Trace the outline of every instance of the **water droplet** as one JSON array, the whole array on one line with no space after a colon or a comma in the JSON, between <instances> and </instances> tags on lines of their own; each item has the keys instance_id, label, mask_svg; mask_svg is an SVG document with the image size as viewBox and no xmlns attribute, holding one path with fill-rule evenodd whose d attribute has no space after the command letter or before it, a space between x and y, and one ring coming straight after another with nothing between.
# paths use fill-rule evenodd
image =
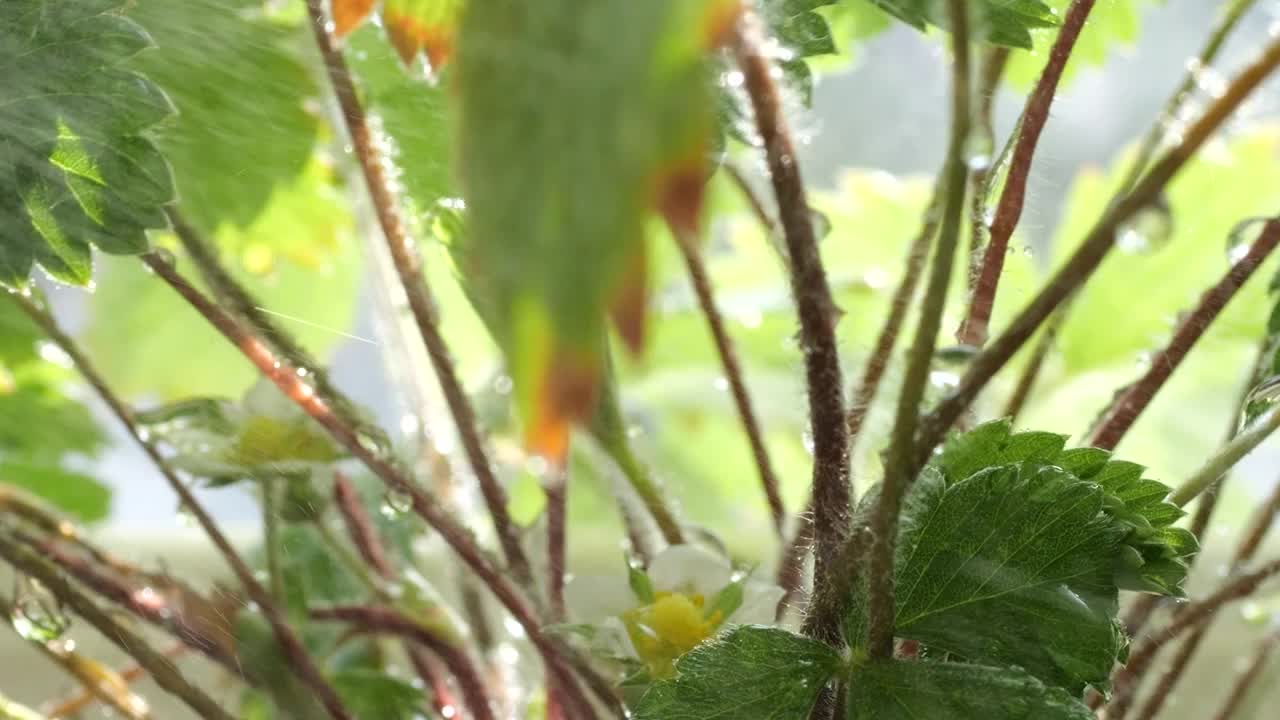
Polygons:
<instances>
[{"instance_id":1,"label":"water droplet","mask_svg":"<svg viewBox=\"0 0 1280 720\"><path fill-rule=\"evenodd\" d=\"M41 358L47 362L66 368L70 368L73 364L71 358L63 349L53 342L46 341L42 341L37 344L37 351Z\"/></svg>"},{"instance_id":2,"label":"water droplet","mask_svg":"<svg viewBox=\"0 0 1280 720\"><path fill-rule=\"evenodd\" d=\"M970 134L966 140L963 150L967 166L972 170L985 170L991 165L994 148L993 138L984 131L980 130Z\"/></svg>"},{"instance_id":3,"label":"water droplet","mask_svg":"<svg viewBox=\"0 0 1280 720\"><path fill-rule=\"evenodd\" d=\"M938 363L953 366L962 366L968 363L980 350L977 346L965 344L959 344L940 348L935 351L935 359Z\"/></svg>"},{"instance_id":4,"label":"water droplet","mask_svg":"<svg viewBox=\"0 0 1280 720\"><path fill-rule=\"evenodd\" d=\"M727 392L730 386L728 380L722 376L716 378L713 383L716 390L720 392Z\"/></svg>"},{"instance_id":5,"label":"water droplet","mask_svg":"<svg viewBox=\"0 0 1280 720\"><path fill-rule=\"evenodd\" d=\"M1241 616L1244 621L1249 623L1256 624L1262 623L1268 619L1269 613L1257 602L1250 601L1243 604L1240 610Z\"/></svg>"},{"instance_id":6,"label":"water droplet","mask_svg":"<svg viewBox=\"0 0 1280 720\"><path fill-rule=\"evenodd\" d=\"M406 413L400 418L399 427L402 433L407 436L411 436L417 433L421 425L420 419L415 415L411 413Z\"/></svg>"},{"instance_id":7,"label":"water droplet","mask_svg":"<svg viewBox=\"0 0 1280 720\"><path fill-rule=\"evenodd\" d=\"M195 517L191 510L184 504L181 504L175 514L175 522L181 527L188 528L192 528L196 526L197 522Z\"/></svg>"},{"instance_id":8,"label":"water droplet","mask_svg":"<svg viewBox=\"0 0 1280 720\"><path fill-rule=\"evenodd\" d=\"M388 490L383 497L383 502L380 508L380 513L385 517L389 519L394 519L412 510L413 506L413 497L409 493L398 490Z\"/></svg>"},{"instance_id":9,"label":"water droplet","mask_svg":"<svg viewBox=\"0 0 1280 720\"><path fill-rule=\"evenodd\" d=\"M1172 238L1174 226L1172 213L1167 199L1163 194L1134 214L1117 232L1116 245L1121 251L1131 254L1146 254L1156 252L1165 246Z\"/></svg>"},{"instance_id":10,"label":"water droplet","mask_svg":"<svg viewBox=\"0 0 1280 720\"><path fill-rule=\"evenodd\" d=\"M303 378L307 377L309 373L308 369L301 367L295 369L295 373L298 377Z\"/></svg>"},{"instance_id":11,"label":"water droplet","mask_svg":"<svg viewBox=\"0 0 1280 720\"><path fill-rule=\"evenodd\" d=\"M513 388L513 382L511 377L504 374L501 374L493 379L492 384L493 391L500 395L506 395L510 394Z\"/></svg>"},{"instance_id":12,"label":"water droplet","mask_svg":"<svg viewBox=\"0 0 1280 720\"><path fill-rule=\"evenodd\" d=\"M814 232L815 240L821 241L827 238L832 229L832 224L830 219L827 214L810 206L811 221Z\"/></svg>"},{"instance_id":13,"label":"water droplet","mask_svg":"<svg viewBox=\"0 0 1280 720\"><path fill-rule=\"evenodd\" d=\"M60 603L44 586L32 578L20 577L17 582L16 595L11 612L10 621L14 629L21 637L32 642L45 643L56 640L66 633L71 623L70 617L62 611Z\"/></svg>"},{"instance_id":14,"label":"water droplet","mask_svg":"<svg viewBox=\"0 0 1280 720\"><path fill-rule=\"evenodd\" d=\"M1267 217L1256 217L1246 219L1236 224L1229 233L1227 238L1226 249L1228 260L1233 265L1239 262L1245 257L1265 226L1272 219Z\"/></svg>"},{"instance_id":15,"label":"water droplet","mask_svg":"<svg viewBox=\"0 0 1280 720\"><path fill-rule=\"evenodd\" d=\"M174 267L176 264L176 259L172 251L164 247L157 246L153 249L151 254L162 264L169 267Z\"/></svg>"},{"instance_id":16,"label":"water droplet","mask_svg":"<svg viewBox=\"0 0 1280 720\"><path fill-rule=\"evenodd\" d=\"M803 447L806 452L807 453L812 456L815 450L815 444L813 435L811 431L805 430L802 434L801 438Z\"/></svg>"},{"instance_id":17,"label":"water droplet","mask_svg":"<svg viewBox=\"0 0 1280 720\"><path fill-rule=\"evenodd\" d=\"M546 458L539 455L532 455L527 458L525 465L526 471L531 475L540 480L546 477L551 469L550 464Z\"/></svg>"},{"instance_id":18,"label":"water droplet","mask_svg":"<svg viewBox=\"0 0 1280 720\"><path fill-rule=\"evenodd\" d=\"M959 385L960 379L959 375L954 372L935 370L930 372L929 377L929 386L936 392L944 394L953 390Z\"/></svg>"},{"instance_id":19,"label":"water droplet","mask_svg":"<svg viewBox=\"0 0 1280 720\"><path fill-rule=\"evenodd\" d=\"M1250 393L1246 399L1240 423L1240 429L1243 430L1251 426L1261 418L1277 408L1280 403L1280 375L1274 375L1259 383Z\"/></svg>"}]
</instances>

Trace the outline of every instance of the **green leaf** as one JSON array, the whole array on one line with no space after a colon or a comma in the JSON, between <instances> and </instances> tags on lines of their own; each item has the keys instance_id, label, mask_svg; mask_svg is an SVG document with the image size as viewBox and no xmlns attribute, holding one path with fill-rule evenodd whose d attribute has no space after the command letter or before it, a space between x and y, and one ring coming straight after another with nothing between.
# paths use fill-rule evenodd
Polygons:
<instances>
[{"instance_id":1,"label":"green leaf","mask_svg":"<svg viewBox=\"0 0 1280 720\"><path fill-rule=\"evenodd\" d=\"M355 718L377 718L381 720L410 720L421 716L421 708L424 700L422 691L410 684L380 671L364 669L353 669L331 674L329 679L337 693Z\"/></svg>"},{"instance_id":2,"label":"green leaf","mask_svg":"<svg viewBox=\"0 0 1280 720\"><path fill-rule=\"evenodd\" d=\"M1056 26L1059 20L1052 8L1039 0L981 0L979 4L981 15L979 28L988 41L995 44L1027 49L1033 46L1031 30ZM933 24L945 28L949 25L944 4L933 0L868 0L900 20L922 30ZM865 0L844 0L858 2Z\"/></svg>"},{"instance_id":3,"label":"green leaf","mask_svg":"<svg viewBox=\"0 0 1280 720\"><path fill-rule=\"evenodd\" d=\"M506 351L529 444L544 455L564 458L569 422L589 419L604 371L604 324L610 314L633 351L643 344L647 296L646 224L653 209L690 231L697 225L714 121L713 93L708 80L706 25L721 0L635 2L606 0L585 6L571 0L553 0L532 4L518 0L472 3L462 19L455 79L459 89L456 124L459 165L469 217L463 241L454 245L457 262L498 341Z\"/></svg>"},{"instance_id":4,"label":"green leaf","mask_svg":"<svg viewBox=\"0 0 1280 720\"><path fill-rule=\"evenodd\" d=\"M15 486L43 499L82 522L94 522L106 518L110 510L110 490L94 479L84 474L64 469L52 464L3 460L0 464L0 484Z\"/></svg>"},{"instance_id":5,"label":"green leaf","mask_svg":"<svg viewBox=\"0 0 1280 720\"><path fill-rule=\"evenodd\" d=\"M1104 686L1125 641L1115 622L1118 592L1113 580L1125 528L1103 513L1104 492L1095 484L1080 481L1059 468L1024 464L988 468L952 484L932 469L922 473L907 498L898 543L896 567L897 634L983 664L1020 666L1042 681L1078 692L1086 685Z\"/></svg>"},{"instance_id":6,"label":"green leaf","mask_svg":"<svg viewBox=\"0 0 1280 720\"><path fill-rule=\"evenodd\" d=\"M1089 720L1095 716L1086 706L1061 689L1048 687L1020 669L955 663L889 661L870 663L854 669L849 680L848 720L919 720L925 718L956 720Z\"/></svg>"},{"instance_id":7,"label":"green leaf","mask_svg":"<svg viewBox=\"0 0 1280 720\"><path fill-rule=\"evenodd\" d=\"M1102 66L1115 51L1132 46L1140 31L1142 9L1156 0L1108 0L1095 4L1074 46L1073 51L1064 71L1060 87L1064 87L1081 69ZM1005 79L1017 89L1029 88L1038 78L1047 60L1047 53L1014 53L1009 59L1005 72ZM1057 28L1037 28L1030 31L1032 41L1037 48L1047 49L1055 39ZM1071 0L1043 0L1061 18Z\"/></svg>"},{"instance_id":8,"label":"green leaf","mask_svg":"<svg viewBox=\"0 0 1280 720\"><path fill-rule=\"evenodd\" d=\"M305 170L316 143L320 122L315 111L306 107L320 93L300 54L309 38L297 30L265 18L260 4L242 0L137 0L126 12L154 38L158 47L137 57L131 65L159 86L175 105L179 114L159 128L157 143L173 167L186 218L207 233L215 233L224 222L238 228L246 228L269 204L275 191L292 183Z\"/></svg>"},{"instance_id":9,"label":"green leaf","mask_svg":"<svg viewBox=\"0 0 1280 720\"><path fill-rule=\"evenodd\" d=\"M633 715L636 720L705 720L709 718L750 718L754 720L793 720L806 717L818 694L841 665L839 656L826 645L780 629L755 626L740 626L696 648L678 661L676 678L655 683L642 698Z\"/></svg>"},{"instance_id":10,"label":"green leaf","mask_svg":"<svg viewBox=\"0 0 1280 720\"><path fill-rule=\"evenodd\" d=\"M84 2L80 0L13 0L0 6L0 98L0 187L0 285L15 287L25 284L34 263L40 263L51 276L74 285L87 285L92 275L91 244L108 253L139 253L147 248L146 230L167 224L162 208L173 199L172 178L163 156L142 134L173 111L164 95L150 82L124 68L124 62L151 44L144 30L116 13L124 2Z\"/></svg>"},{"instance_id":11,"label":"green leaf","mask_svg":"<svg viewBox=\"0 0 1280 720\"><path fill-rule=\"evenodd\" d=\"M1042 432L1012 432L1008 421L1000 420L983 424L970 432L950 437L935 464L950 483L965 478L985 467L1022 463L1059 467L1081 480L1097 483L1106 493L1105 512L1128 528L1124 541L1137 552L1141 562L1136 565L1123 565L1118 568L1117 581L1121 588L1181 596L1189 562L1199 548L1196 539L1187 531L1170 526L1184 515L1182 510L1165 500L1171 489L1157 481L1143 478L1144 467L1133 463L1113 460L1109 452L1093 448L1064 449L1065 436Z\"/></svg>"}]
</instances>

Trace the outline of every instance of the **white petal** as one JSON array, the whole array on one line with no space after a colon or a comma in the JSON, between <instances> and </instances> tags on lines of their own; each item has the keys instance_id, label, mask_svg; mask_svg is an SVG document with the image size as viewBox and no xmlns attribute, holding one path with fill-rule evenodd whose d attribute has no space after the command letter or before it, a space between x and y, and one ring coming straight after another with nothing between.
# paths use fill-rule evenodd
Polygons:
<instances>
[{"instance_id":1,"label":"white petal","mask_svg":"<svg viewBox=\"0 0 1280 720\"><path fill-rule=\"evenodd\" d=\"M281 420L287 420L300 417L302 412L272 381L264 377L260 377L256 383L246 392L242 400L242 406L250 416L263 416Z\"/></svg>"},{"instance_id":2,"label":"white petal","mask_svg":"<svg viewBox=\"0 0 1280 720\"><path fill-rule=\"evenodd\" d=\"M781 588L765 583L748 581L744 587L744 595L743 602L737 611L730 616L729 621L736 624L752 624L771 625L775 624L777 605L785 593Z\"/></svg>"},{"instance_id":3,"label":"white petal","mask_svg":"<svg viewBox=\"0 0 1280 720\"><path fill-rule=\"evenodd\" d=\"M597 626L597 633L591 644L593 652L602 656L617 658L639 658L638 654L634 648L630 636L621 620L615 617L610 617Z\"/></svg>"},{"instance_id":4,"label":"white petal","mask_svg":"<svg viewBox=\"0 0 1280 720\"><path fill-rule=\"evenodd\" d=\"M700 546L688 544L670 546L653 559L648 571L653 583L655 590L671 592L694 592L708 599L712 598L731 581L732 569L724 558Z\"/></svg>"},{"instance_id":5,"label":"white petal","mask_svg":"<svg viewBox=\"0 0 1280 720\"><path fill-rule=\"evenodd\" d=\"M620 576L575 576L567 583L564 591L567 614L570 621L590 623L599 622L609 617L619 615L640 605L631 590L625 577Z\"/></svg>"}]
</instances>

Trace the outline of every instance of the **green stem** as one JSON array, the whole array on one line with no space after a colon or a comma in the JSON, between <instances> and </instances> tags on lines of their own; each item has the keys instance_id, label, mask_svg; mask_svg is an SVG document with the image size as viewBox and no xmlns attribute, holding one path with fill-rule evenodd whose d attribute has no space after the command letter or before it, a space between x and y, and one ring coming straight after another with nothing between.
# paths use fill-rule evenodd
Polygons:
<instances>
[{"instance_id":1,"label":"green stem","mask_svg":"<svg viewBox=\"0 0 1280 720\"><path fill-rule=\"evenodd\" d=\"M1185 505L1216 482L1238 462L1251 452L1280 427L1280 408L1276 408L1262 417L1249 429L1239 434L1225 445L1194 474L1181 484L1169 497L1169 501L1180 507Z\"/></svg>"},{"instance_id":2,"label":"green stem","mask_svg":"<svg viewBox=\"0 0 1280 720\"><path fill-rule=\"evenodd\" d=\"M273 479L264 479L261 483L261 507L264 538L263 543L268 575L268 582L271 595L277 603L285 604L285 590L281 559L279 489Z\"/></svg>"},{"instance_id":3,"label":"green stem","mask_svg":"<svg viewBox=\"0 0 1280 720\"><path fill-rule=\"evenodd\" d=\"M0 694L0 720L47 720L45 717L25 706L15 702Z\"/></svg>"},{"instance_id":4,"label":"green stem","mask_svg":"<svg viewBox=\"0 0 1280 720\"><path fill-rule=\"evenodd\" d=\"M869 564L869 649L873 658L888 658L892 655L894 630L894 593L893 558L902 498L914 478L915 437L920 418L920 407L932 362L953 268L965 208L966 176L964 149L970 130L970 52L968 32L968 4L960 0L949 0L954 58L952 85L953 104L950 142L946 171L944 214L917 330L908 361L889 446L882 492L871 521L873 542Z\"/></svg>"},{"instance_id":5,"label":"green stem","mask_svg":"<svg viewBox=\"0 0 1280 720\"><path fill-rule=\"evenodd\" d=\"M330 550L341 565L345 568L363 584L373 596L380 600L385 601L391 597L388 590L380 580L374 576L370 569L347 545L342 542L323 520L317 520L313 525L325 546Z\"/></svg>"}]
</instances>

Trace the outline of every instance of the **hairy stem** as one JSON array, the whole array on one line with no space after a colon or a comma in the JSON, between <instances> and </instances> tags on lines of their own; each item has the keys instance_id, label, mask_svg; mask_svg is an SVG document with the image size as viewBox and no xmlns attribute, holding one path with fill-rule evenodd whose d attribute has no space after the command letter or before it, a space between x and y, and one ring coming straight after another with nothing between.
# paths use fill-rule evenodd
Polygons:
<instances>
[{"instance_id":1,"label":"hairy stem","mask_svg":"<svg viewBox=\"0 0 1280 720\"><path fill-rule=\"evenodd\" d=\"M1134 698L1138 682L1162 648L1185 631L1198 626L1213 616L1222 606L1245 597L1254 592L1262 583L1280 572L1280 558L1264 564L1254 571L1240 575L1224 583L1214 592L1202 600L1190 604L1172 618L1167 625L1134 644L1125 665L1112 673L1113 699L1107 707L1107 718L1122 719Z\"/></svg>"},{"instance_id":2,"label":"hairy stem","mask_svg":"<svg viewBox=\"0 0 1280 720\"><path fill-rule=\"evenodd\" d=\"M564 593L567 567L567 506L569 473L568 468L554 468L543 481L543 489L546 496L548 592L552 617L557 621L564 622L566 614Z\"/></svg>"},{"instance_id":3,"label":"hairy stem","mask_svg":"<svg viewBox=\"0 0 1280 720\"><path fill-rule=\"evenodd\" d=\"M138 635L118 622L107 612L98 607L89 597L71 585L56 568L41 557L15 540L7 532L0 532L0 555L17 570L36 579L64 604L85 620L125 653L145 667L160 687L178 698L198 715L207 720L233 720L232 716L202 690L190 683L170 660L152 648Z\"/></svg>"},{"instance_id":4,"label":"hairy stem","mask_svg":"<svg viewBox=\"0 0 1280 720\"><path fill-rule=\"evenodd\" d=\"M740 361L716 302L710 278L695 239L686 233L675 231L676 243L684 259L691 282L714 342L756 465L762 487L778 537L784 536L785 512L779 488L779 482L771 461L758 418L755 412L745 380Z\"/></svg>"},{"instance_id":5,"label":"hairy stem","mask_svg":"<svg viewBox=\"0 0 1280 720\"><path fill-rule=\"evenodd\" d=\"M1154 356L1145 374L1112 402L1098 428L1087 444L1091 446L1108 450L1114 449L1156 394L1233 297L1280 242L1280 220L1268 221L1248 250L1213 287L1203 293L1197 306L1180 321L1168 345Z\"/></svg>"},{"instance_id":6,"label":"hairy stem","mask_svg":"<svg viewBox=\"0 0 1280 720\"><path fill-rule=\"evenodd\" d=\"M1237 435L1227 443L1195 473L1176 488L1167 499L1180 507L1185 505L1216 482L1238 462L1264 441L1280 427L1280 409L1275 409L1260 418L1251 426Z\"/></svg>"},{"instance_id":7,"label":"hairy stem","mask_svg":"<svg viewBox=\"0 0 1280 720\"><path fill-rule=\"evenodd\" d=\"M989 201L989 175L998 174L999 168L995 164L997 158L987 157L984 161L974 163L969 173L970 199L970 241L967 279L969 292L973 293L977 282L988 231L987 220ZM995 140L993 112L1000 81L1003 76L1011 51L1008 47L996 46L987 49L984 54L975 95L977 107L974 113L974 128L971 138L981 143L981 147L993 153ZM963 342L958 330L958 341Z\"/></svg>"},{"instance_id":8,"label":"hairy stem","mask_svg":"<svg viewBox=\"0 0 1280 720\"><path fill-rule=\"evenodd\" d=\"M1214 62L1224 47L1229 36L1250 9L1257 4L1258 0L1233 0L1230 5L1225 6L1198 56L1188 64L1187 71L1178 87L1170 97L1152 125L1148 129L1141 140L1131 166L1121 186L1123 192L1130 190L1139 180L1159 146L1169 124L1198 85L1200 73Z\"/></svg>"},{"instance_id":9,"label":"hairy stem","mask_svg":"<svg viewBox=\"0 0 1280 720\"><path fill-rule=\"evenodd\" d=\"M531 567L519 541L519 532L508 511L506 491L498 481L486 452L473 406L460 382L448 347L440 331L438 315L421 266L421 258L401 216L365 114L344 57L329 29L322 0L306 0L314 35L361 169L377 219L451 414L455 422L463 448L479 485L505 557L514 577L527 587L532 581Z\"/></svg>"},{"instance_id":10,"label":"hairy stem","mask_svg":"<svg viewBox=\"0 0 1280 720\"><path fill-rule=\"evenodd\" d=\"M276 357L264 343L190 284L164 259L154 254L143 255L143 260L151 269L246 357L263 375L277 385L284 394L329 432L331 436L356 457L392 490L406 494L410 498L414 512L434 528L478 578L488 587L524 630L529 640L542 655L552 673L567 681L564 685L580 695L581 691L573 680L570 667L549 637L542 631L542 623L524 597L479 547L470 533L429 494L408 478L391 458L379 449L362 442L357 430L337 416L316 394L313 388L297 375L296 369Z\"/></svg>"},{"instance_id":11,"label":"hairy stem","mask_svg":"<svg viewBox=\"0 0 1280 720\"><path fill-rule=\"evenodd\" d=\"M760 20L754 13L745 13L733 39L733 52L744 76L744 86L753 106L756 125L763 142L789 260L791 287L799 316L814 453L812 479L816 552L815 588L829 586L841 571L831 563L848 538L851 507L851 492L842 375L834 331L839 312L834 302L817 244L795 147L784 118L779 90L772 75L772 65L762 50ZM807 634L835 646L840 645L838 617L816 617L806 628Z\"/></svg>"},{"instance_id":12,"label":"hairy stem","mask_svg":"<svg viewBox=\"0 0 1280 720\"><path fill-rule=\"evenodd\" d=\"M1107 209L1074 253L1049 280L1047 284L1011 322L1004 332L988 343L985 349L974 357L956 389L922 421L920 439L917 445L916 466L920 468L951 426L970 405L985 386L1054 311L1090 277L1113 247L1118 228L1140 210L1150 204L1174 176L1239 106L1280 64L1280 38L1269 43L1258 57L1235 76L1224 91L1184 133L1181 142L1160 158L1132 191Z\"/></svg>"},{"instance_id":13,"label":"hairy stem","mask_svg":"<svg viewBox=\"0 0 1280 720\"><path fill-rule=\"evenodd\" d=\"M1002 415L1012 423L1016 421L1030 396L1036 381L1064 323L1070 306L1066 305L1050 318L1022 372L1008 400Z\"/></svg>"},{"instance_id":14,"label":"hairy stem","mask_svg":"<svg viewBox=\"0 0 1280 720\"><path fill-rule=\"evenodd\" d=\"M912 464L914 441L924 392L933 358L962 225L965 195L965 166L964 151L970 129L969 8L964 0L949 0L953 50L951 135L947 159L943 218L915 337L909 356L886 457L885 474L880 495L871 520L872 546L870 550L868 582L869 652L874 659L892 658L895 627L893 561L901 501L915 474Z\"/></svg>"},{"instance_id":15,"label":"hairy stem","mask_svg":"<svg viewBox=\"0 0 1280 720\"><path fill-rule=\"evenodd\" d=\"M330 716L337 720L347 720L350 716L331 685L326 680L293 629L288 625L268 592L255 578L251 570L194 495L155 446L143 438L130 410L114 392L71 338L62 331L49 313L30 299L20 294L11 294L21 309L39 325L50 339L67 354L73 364L149 458L179 498L180 506L193 517L220 553L270 626L276 641L289 659L291 669L315 694ZM151 266L173 272L168 263L151 254Z\"/></svg>"},{"instance_id":16,"label":"hairy stem","mask_svg":"<svg viewBox=\"0 0 1280 720\"><path fill-rule=\"evenodd\" d=\"M1082 29L1095 4L1095 0L1074 0L1067 11L1050 52L1048 61L1026 103L1017 142L1014 149L1006 181L992 221L984 258L976 281L967 316L957 334L959 342L977 347L985 344L990 319L1009 241L1020 219L1025 200L1026 187L1035 153L1061 78Z\"/></svg>"}]
</instances>

